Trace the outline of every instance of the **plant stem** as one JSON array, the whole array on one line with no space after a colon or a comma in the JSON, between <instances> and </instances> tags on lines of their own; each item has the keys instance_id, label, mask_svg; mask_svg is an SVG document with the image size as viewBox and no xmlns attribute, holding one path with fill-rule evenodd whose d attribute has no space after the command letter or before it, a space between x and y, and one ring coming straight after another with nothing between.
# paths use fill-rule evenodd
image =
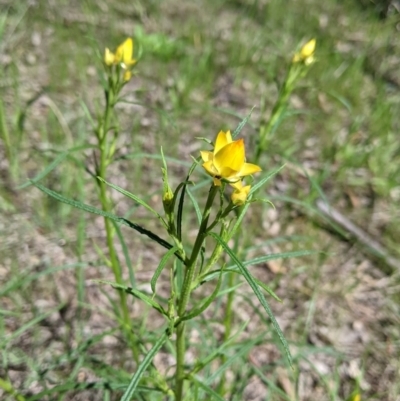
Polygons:
<instances>
[{"instance_id":1,"label":"plant stem","mask_svg":"<svg viewBox=\"0 0 400 401\"><path fill-rule=\"evenodd\" d=\"M235 297L236 291L229 291L227 298L227 302L225 310L224 325L224 332L223 343L227 342L231 334L232 327L233 313L233 301ZM220 382L218 388L218 393L223 396L225 391L226 374L223 374ZM236 274L232 272L228 276L228 288L233 288L236 283ZM234 242L235 252L237 252L239 245L239 236L241 231L241 227L240 225L234 237L235 243ZM221 355L221 366L225 363L226 359L226 355ZM239 213L236 209L236 216L237 218Z\"/></svg>"},{"instance_id":2,"label":"plant stem","mask_svg":"<svg viewBox=\"0 0 400 401\"><path fill-rule=\"evenodd\" d=\"M113 106L112 91L110 90L106 96L106 105L103 122L98 133L98 137L100 153L100 161L97 173L102 180L98 180L99 189L100 191L99 196L103 211L111 212L112 206L107 194L107 186L105 182L106 178L106 172L109 161L108 154L109 148L107 140L107 134L109 130L111 112ZM117 284L123 285L123 281L119 261L115 249L113 240L114 236L114 229L111 222L108 218L104 218L104 222L106 231L106 239L109 255L111 267ZM134 358L137 363L139 362L139 354L136 346L136 342L131 331L131 324L127 302L127 297L125 291L119 291L120 302L120 306L122 314L123 330L127 337Z\"/></svg>"},{"instance_id":3,"label":"plant stem","mask_svg":"<svg viewBox=\"0 0 400 401\"><path fill-rule=\"evenodd\" d=\"M192 288L192 284L196 269L198 257L207 234L207 230L208 222L213 202L216 195L219 190L219 187L213 185L210 190L203 214L202 219L195 243L186 270L180 298L178 306L178 318L182 318L185 313L189 301ZM176 378L175 397L176 401L181 401L183 396L183 384L185 379L184 374L184 360L186 348L185 339L185 322L181 321L176 328L176 347L177 359Z\"/></svg>"}]
</instances>

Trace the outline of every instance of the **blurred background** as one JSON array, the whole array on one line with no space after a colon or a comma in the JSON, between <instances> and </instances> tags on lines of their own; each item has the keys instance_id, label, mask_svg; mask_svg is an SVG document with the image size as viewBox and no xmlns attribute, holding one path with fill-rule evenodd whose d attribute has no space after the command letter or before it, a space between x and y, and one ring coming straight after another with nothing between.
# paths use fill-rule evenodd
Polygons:
<instances>
[{"instance_id":1,"label":"blurred background","mask_svg":"<svg viewBox=\"0 0 400 401\"><path fill-rule=\"evenodd\" d=\"M169 174L175 185L184 179L188 167L204 145L196 136L213 140L220 129L233 129L255 107L248 125L241 131L251 155L261 123L267 121L295 50L312 38L317 39L316 60L290 99L288 111L269 141L262 167L265 172L286 164L262 194L274 203L275 208L255 203L243 227L243 260L270 253L310 250L319 252L295 259L276 259L267 264L255 266L250 270L278 294L283 303L270 299L270 305L292 349L295 369L289 368L276 337L246 285L240 287L235 306L237 328L250 319L242 340L259 339L237 349L228 376L233 389L226 400L355 400L400 401L400 308L399 304L400 216L400 5L399 1L345 0L295 0L284 2L277 0L128 0L0 0L0 350L0 378L7 378L27 400L91 400L118 399L118 390L128 383L133 368L112 318L108 289L90 281L96 278L113 279L110 270L100 259L105 239L102 219L54 201L31 186L19 187L40 173L44 185L64 195L98 207L93 180L87 172L94 166L93 152L79 147L94 142L90 118L100 114L104 103L102 59L105 46L113 50L128 36L135 38L136 74L124 89L124 102L119 104L121 130L117 162L110 167L108 180L145 199L161 212L162 187L160 146L168 157ZM123 228L138 285L146 289L163 251L141 236ZM218 346L222 333L220 319L225 302L222 298L217 308L207 312L201 325L190 328L194 359L198 350ZM157 337L162 323L138 302L131 303L132 319L149 344ZM155 231L159 229L143 209L114 192L115 211ZM362 230L361 234L326 216L317 206L320 198L334 207L342 218ZM165 351L154 362L168 374L173 371L173 360ZM137 399L162 400L162 396L152 394ZM0 390L0 399L9 400L16 398ZM190 235L192 213L184 222ZM364 233L380 244L378 252L374 246ZM197 195L204 198L205 188L199 188Z\"/></svg>"}]
</instances>

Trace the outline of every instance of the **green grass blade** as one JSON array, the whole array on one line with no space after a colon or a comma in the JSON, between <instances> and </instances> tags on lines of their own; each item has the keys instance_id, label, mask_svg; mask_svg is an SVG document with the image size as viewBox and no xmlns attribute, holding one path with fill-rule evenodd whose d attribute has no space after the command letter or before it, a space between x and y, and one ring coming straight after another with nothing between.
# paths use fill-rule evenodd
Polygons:
<instances>
[{"instance_id":1,"label":"green grass blade","mask_svg":"<svg viewBox=\"0 0 400 401\"><path fill-rule=\"evenodd\" d=\"M225 363L220 366L214 373L207 378L207 383L211 383L215 381L219 377L238 359L242 357L247 353L257 344L265 337L263 335L249 341L243 345L241 343L238 348L233 354L233 355L228 358Z\"/></svg>"},{"instance_id":2,"label":"green grass blade","mask_svg":"<svg viewBox=\"0 0 400 401\"><path fill-rule=\"evenodd\" d=\"M72 153L77 152L88 149L95 148L97 147L93 145L84 145L72 148L67 151L61 153L41 172L27 182L17 187L17 189L23 189L31 185L33 185L45 177L53 170L67 157Z\"/></svg>"},{"instance_id":3,"label":"green grass blade","mask_svg":"<svg viewBox=\"0 0 400 401\"><path fill-rule=\"evenodd\" d=\"M6 296L9 292L14 291L43 276L65 270L79 268L83 268L87 266L87 263L75 263L66 265L58 266L54 268L50 268L40 272L36 273L32 273L32 271L28 271L20 275L15 275L12 279L7 281L7 284L0 289L0 297Z\"/></svg>"},{"instance_id":4,"label":"green grass blade","mask_svg":"<svg viewBox=\"0 0 400 401\"><path fill-rule=\"evenodd\" d=\"M182 239L182 228L183 210L185 195L186 193L187 183L186 181L182 187L180 196L179 201L177 213L177 236L180 242ZM189 179L189 176L186 178Z\"/></svg>"},{"instance_id":5,"label":"green grass blade","mask_svg":"<svg viewBox=\"0 0 400 401\"><path fill-rule=\"evenodd\" d=\"M106 181L100 177L97 177L97 179L103 182L107 185L124 195L138 203L144 207L157 217L163 224L166 228L167 226L164 220L161 215L157 212L149 205L144 201L135 195L129 192L118 186L113 184Z\"/></svg>"},{"instance_id":6,"label":"green grass blade","mask_svg":"<svg viewBox=\"0 0 400 401\"><path fill-rule=\"evenodd\" d=\"M252 289L254 293L267 313L271 320L273 326L276 331L281 342L284 348L286 355L291 366L293 366L292 359L287 341L286 340L264 296L256 282L248 270L236 255L219 235L211 232L209 235L219 242L228 254L232 260L238 267L241 273L248 283Z\"/></svg>"},{"instance_id":7,"label":"green grass blade","mask_svg":"<svg viewBox=\"0 0 400 401\"><path fill-rule=\"evenodd\" d=\"M171 249L173 246L166 241L150 231L122 217L119 217L113 214L83 203L78 201L67 198L56 192L51 190L36 182L32 182L32 186L33 185L43 192L61 202L65 203L78 209L82 210L111 219L113 221L120 223L129 227L147 236L167 249ZM177 257L181 259L181 256L177 254Z\"/></svg>"},{"instance_id":8,"label":"green grass blade","mask_svg":"<svg viewBox=\"0 0 400 401\"><path fill-rule=\"evenodd\" d=\"M199 315L209 307L209 306L217 296L218 295L222 280L222 273L223 271L221 270L219 278L216 287L211 295L204 301L198 306L193 308L190 312L186 314L182 317L181 321L188 320L189 320Z\"/></svg>"},{"instance_id":9,"label":"green grass blade","mask_svg":"<svg viewBox=\"0 0 400 401\"><path fill-rule=\"evenodd\" d=\"M116 222L113 222L114 228L116 231L118 237L121 244L126 264L127 264L129 276L129 280L132 287L135 288L136 286L136 282L135 275L131 259L129 253L128 247L127 246L123 235L119 226Z\"/></svg>"},{"instance_id":10,"label":"green grass blade","mask_svg":"<svg viewBox=\"0 0 400 401\"><path fill-rule=\"evenodd\" d=\"M2 348L13 340L20 336L21 335L30 328L48 317L55 312L60 310L61 309L65 306L65 304L61 304L55 308L53 308L49 311L38 316L34 318L13 332L8 336L1 341L3 342L0 342L0 348Z\"/></svg>"},{"instance_id":11,"label":"green grass blade","mask_svg":"<svg viewBox=\"0 0 400 401\"><path fill-rule=\"evenodd\" d=\"M232 135L232 138L235 139L240 133L243 128L246 124L250 118L253 111L255 107L254 105L250 112L238 125L234 131Z\"/></svg>"},{"instance_id":12,"label":"green grass blade","mask_svg":"<svg viewBox=\"0 0 400 401\"><path fill-rule=\"evenodd\" d=\"M188 193L190 199L191 199L198 221L199 225L201 223L202 215L200 208L197 201L189 189L187 189L187 193Z\"/></svg>"},{"instance_id":13,"label":"green grass blade","mask_svg":"<svg viewBox=\"0 0 400 401\"><path fill-rule=\"evenodd\" d=\"M153 293L155 293L156 285L158 279L160 275L166 264L170 258L178 249L177 247L173 247L163 256L151 280L151 288Z\"/></svg>"},{"instance_id":14,"label":"green grass blade","mask_svg":"<svg viewBox=\"0 0 400 401\"><path fill-rule=\"evenodd\" d=\"M167 312L162 308L162 306L155 301L150 297L144 293L136 289L113 282L106 280L93 280L94 282L102 284L107 284L112 286L113 288L121 290L141 300L151 307L153 308L162 314L166 316L167 316Z\"/></svg>"},{"instance_id":15,"label":"green grass blade","mask_svg":"<svg viewBox=\"0 0 400 401\"><path fill-rule=\"evenodd\" d=\"M261 180L251 187L250 194L252 194L256 192L259 189L268 181L275 175L285 167L285 165L275 169L270 172L263 178Z\"/></svg>"},{"instance_id":16,"label":"green grass blade","mask_svg":"<svg viewBox=\"0 0 400 401\"><path fill-rule=\"evenodd\" d=\"M271 260L282 259L312 255L315 254L320 253L320 251L310 250L303 250L299 251L295 251L279 253L276 253L259 257L246 261L242 262L243 265L246 266L259 264L267 262ZM206 275L202 278L201 283L209 281L213 279L219 275L219 271L211 271ZM224 271L225 273L230 272L240 272L239 268L235 265L231 265L227 267Z\"/></svg>"},{"instance_id":17,"label":"green grass blade","mask_svg":"<svg viewBox=\"0 0 400 401\"><path fill-rule=\"evenodd\" d=\"M120 401L130 401L134 394L140 380L143 375L147 369L154 357L164 344L169 337L166 331L164 333L154 345L153 347L147 354L141 363L138 367L136 372L132 378L127 388Z\"/></svg>"},{"instance_id":18,"label":"green grass blade","mask_svg":"<svg viewBox=\"0 0 400 401\"><path fill-rule=\"evenodd\" d=\"M215 400L213 399L220 401L226 401L221 396L210 387L206 384L201 381L195 377L194 376L190 376L190 380L194 382L201 388L210 396L213 398L207 398L210 400Z\"/></svg>"}]
</instances>

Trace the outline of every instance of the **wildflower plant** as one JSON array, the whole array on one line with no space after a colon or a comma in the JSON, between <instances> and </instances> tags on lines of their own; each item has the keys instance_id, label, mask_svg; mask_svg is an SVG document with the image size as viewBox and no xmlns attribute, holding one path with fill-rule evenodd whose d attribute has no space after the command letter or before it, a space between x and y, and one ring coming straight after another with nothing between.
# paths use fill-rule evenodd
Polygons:
<instances>
[{"instance_id":1,"label":"wildflower plant","mask_svg":"<svg viewBox=\"0 0 400 401\"><path fill-rule=\"evenodd\" d=\"M300 79L304 77L308 72L310 68L315 61L316 39L311 39L301 47L299 51L295 52L291 60L288 70L269 118L260 124L258 141L257 145L255 159L257 163L260 158L261 154L267 150L268 146L268 141L284 116L290 96L295 89Z\"/></svg>"},{"instance_id":2,"label":"wildflower plant","mask_svg":"<svg viewBox=\"0 0 400 401\"><path fill-rule=\"evenodd\" d=\"M264 173L258 163L247 162L245 140L240 134L250 116L246 117L234 131L219 131L213 143L209 138L204 138L207 148L192 156L194 160L186 175L175 188L171 185L167 163L162 149L159 182L162 199L157 209L148 204L145 198L107 181L107 169L114 160L119 132L118 118L115 107L119 100L122 88L132 76L136 62L133 56L133 41L129 37L113 52L105 49L103 61L107 82L104 88L105 97L104 112L97 117L94 133L97 143L94 159L95 171L91 174L96 182L101 209L68 198L45 187L36 181L31 182L39 189L58 200L85 211L103 216L106 234L107 251L104 261L113 271L115 281L97 280L99 284L110 285L118 291L120 309L116 316L131 352L136 367L121 399L123 401L131 400L136 391L140 392L142 385L146 386L146 391L153 390L179 401L193 399L193 389L201 387L209 396L222 397L225 391L225 381L222 375L218 387L207 385L199 378L198 373L215 361L224 362L223 354L218 350L211 350L205 357L201 356L192 364L187 363L187 325L189 321L199 318L217 299L227 293L224 346L231 342L232 302L235 291L233 277L240 275L246 280L269 318L282 344L289 362L291 358L288 345L264 295L268 294L276 300L281 301L267 285L254 277L238 255L241 225L245 223L245 216L252 203L267 200L257 198L256 194L280 168ZM158 266L154 266L150 286L151 292L147 292L136 287L134 281L128 286L124 280L123 269L114 244L115 234L120 231L121 224L155 242L164 252ZM145 341L134 332L127 300L131 295L156 311L165 320L163 332L149 351L141 345ZM137 205L144 207L150 215L161 223L162 232L154 232L132 221L114 214L109 190L117 190ZM174 375L163 376L152 363L153 357L167 344L172 345L175 362ZM287 91L282 96L282 102L293 89L297 68L306 68L306 59L314 55L308 48L296 55L287 79ZM205 201L196 197L189 191L189 187L201 179L191 177L196 169L203 172L208 189ZM192 212L197 218L198 224L194 240L189 242L190 235L185 233L184 214ZM168 297L158 296L157 285L164 271L168 272ZM212 287L211 294L202 299L192 295L196 292L202 294L202 286L207 285ZM226 274L229 278L229 288L224 290L220 287ZM184 208L186 196L190 198L192 209ZM267 255L258 259L253 263L261 263L269 259ZM228 243L235 238L234 250Z\"/></svg>"}]
</instances>

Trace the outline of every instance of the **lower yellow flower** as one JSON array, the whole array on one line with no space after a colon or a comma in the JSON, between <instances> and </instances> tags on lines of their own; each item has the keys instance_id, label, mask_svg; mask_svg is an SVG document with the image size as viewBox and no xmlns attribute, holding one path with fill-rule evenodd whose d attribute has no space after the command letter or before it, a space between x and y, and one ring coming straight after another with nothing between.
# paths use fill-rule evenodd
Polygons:
<instances>
[{"instance_id":1,"label":"lower yellow flower","mask_svg":"<svg viewBox=\"0 0 400 401\"><path fill-rule=\"evenodd\" d=\"M105 64L108 66L120 64L124 68L128 68L132 66L136 63L136 60L132 58L133 54L133 41L131 38L127 38L116 50L115 54L111 52L108 48L105 49L104 60Z\"/></svg>"},{"instance_id":2,"label":"lower yellow flower","mask_svg":"<svg viewBox=\"0 0 400 401\"><path fill-rule=\"evenodd\" d=\"M221 180L224 180L233 183L240 181L242 177L261 171L259 166L245 162L245 148L243 139L233 141L230 131L225 132L220 131L216 139L213 152L209 151L201 151L201 156L204 162L202 166L210 176L214 177L214 185L219 186L221 185Z\"/></svg>"},{"instance_id":3,"label":"lower yellow flower","mask_svg":"<svg viewBox=\"0 0 400 401\"><path fill-rule=\"evenodd\" d=\"M315 60L314 56L316 45L316 41L317 40L313 39L309 41L304 45L303 46L300 51L295 54L292 61L294 63L302 62L306 65L308 65L312 64Z\"/></svg>"},{"instance_id":4,"label":"lower yellow flower","mask_svg":"<svg viewBox=\"0 0 400 401\"><path fill-rule=\"evenodd\" d=\"M126 70L123 75L123 78L124 82L128 82L131 78L132 76L132 72L130 70Z\"/></svg>"},{"instance_id":5,"label":"lower yellow flower","mask_svg":"<svg viewBox=\"0 0 400 401\"><path fill-rule=\"evenodd\" d=\"M234 190L231 196L232 203L237 206L241 206L241 205L245 204L246 201L250 191L251 187L250 185L244 186L243 185L241 181L237 181L239 182L230 185L234 188Z\"/></svg>"}]
</instances>

